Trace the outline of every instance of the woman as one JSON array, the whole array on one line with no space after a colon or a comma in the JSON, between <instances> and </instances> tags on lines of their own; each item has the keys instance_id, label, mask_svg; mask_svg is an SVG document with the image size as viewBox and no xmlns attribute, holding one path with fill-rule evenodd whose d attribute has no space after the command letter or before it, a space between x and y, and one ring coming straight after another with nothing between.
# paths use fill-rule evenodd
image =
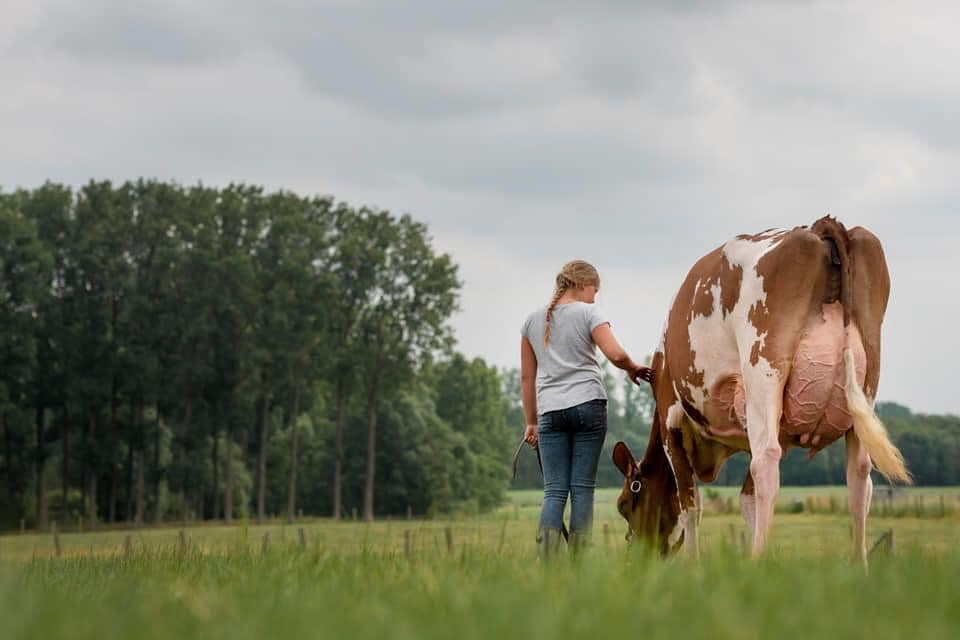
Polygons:
<instances>
[{"instance_id":1,"label":"woman","mask_svg":"<svg viewBox=\"0 0 960 640\"><path fill-rule=\"evenodd\" d=\"M547 554L558 544L568 492L571 498L571 546L578 549L589 536L592 525L594 493L598 463L606 432L607 416L606 411L607 397L595 351L598 346L609 361L626 372L632 381L650 380L652 371L631 359L614 337L608 319L595 303L600 284L598 272L587 262L576 260L566 264L556 278L556 287L550 304L531 313L523 324L521 346L521 390L526 423L525 440L532 448L539 448L543 466L544 496L538 538Z\"/></svg>"}]
</instances>

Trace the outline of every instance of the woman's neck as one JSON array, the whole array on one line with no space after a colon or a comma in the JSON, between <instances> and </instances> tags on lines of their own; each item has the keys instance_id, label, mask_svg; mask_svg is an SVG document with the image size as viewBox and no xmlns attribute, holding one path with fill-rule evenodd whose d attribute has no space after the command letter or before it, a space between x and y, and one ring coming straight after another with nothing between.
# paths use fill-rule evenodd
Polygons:
<instances>
[{"instance_id":1,"label":"woman's neck","mask_svg":"<svg viewBox=\"0 0 960 640\"><path fill-rule=\"evenodd\" d=\"M579 300L574 292L569 291L564 293L557 302L558 305L567 304L575 302L582 302L582 300Z\"/></svg>"}]
</instances>

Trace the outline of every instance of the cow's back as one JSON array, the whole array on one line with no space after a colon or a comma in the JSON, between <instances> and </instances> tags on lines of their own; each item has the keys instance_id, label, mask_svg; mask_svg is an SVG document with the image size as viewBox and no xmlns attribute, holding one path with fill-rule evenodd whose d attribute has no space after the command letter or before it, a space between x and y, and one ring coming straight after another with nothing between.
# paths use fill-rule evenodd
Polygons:
<instances>
[{"instance_id":1,"label":"cow's back","mask_svg":"<svg viewBox=\"0 0 960 640\"><path fill-rule=\"evenodd\" d=\"M746 448L744 392L742 379L745 372L787 380L803 330L812 315L836 296L836 273L832 266L829 246L816 234L805 228L772 230L751 236L738 236L700 259L689 272L670 311L663 339L664 360L675 401L679 402L687 415L707 433L738 448Z\"/></svg>"}]
</instances>

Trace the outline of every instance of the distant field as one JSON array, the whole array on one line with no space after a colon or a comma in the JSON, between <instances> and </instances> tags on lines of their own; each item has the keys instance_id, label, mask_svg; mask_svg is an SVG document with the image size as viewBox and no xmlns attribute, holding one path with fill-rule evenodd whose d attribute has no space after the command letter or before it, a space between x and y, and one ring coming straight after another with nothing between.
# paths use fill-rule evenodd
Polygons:
<instances>
[{"instance_id":1,"label":"distant field","mask_svg":"<svg viewBox=\"0 0 960 640\"><path fill-rule=\"evenodd\" d=\"M886 497L882 487L876 487L871 512L872 516L910 517L935 517L960 513L960 487L919 487L899 488L891 503ZM805 510L834 515L846 513L847 490L845 486L805 486L801 487L781 487L778 500L778 511L789 511L799 502ZM708 487L700 487L708 516L715 512L726 514L739 512L739 487ZM508 506L503 509L512 509L528 514L538 511L542 500L542 490L509 491ZM595 498L597 518L617 518L615 504L620 488L602 488L597 490ZM711 501L711 496L717 496L719 501Z\"/></svg>"},{"instance_id":2,"label":"distant field","mask_svg":"<svg viewBox=\"0 0 960 640\"><path fill-rule=\"evenodd\" d=\"M212 524L185 529L184 537L189 549L203 553L260 552L267 536L267 549L299 548L302 528L307 549L343 554L402 551L407 543L414 549L429 552L446 551L448 528L455 550L533 553L542 491L510 491L507 503L495 512L478 517L446 520L381 520L371 524L314 519L290 526L280 522L259 526L242 523L231 527ZM820 498L822 510L815 513L778 513L774 521L773 548L789 555L820 556L847 549L850 519L846 512L846 490L842 487L784 488L781 504L787 506L795 498L805 501L810 495ZM960 510L956 506L960 488L941 489L948 507L945 514L939 518L938 498L913 488L900 502L912 508L915 495L924 495L925 515L921 519L908 512L896 512L894 517L871 516L867 527L871 538L888 529L894 529L897 544L940 553L952 547L960 533ZM180 545L178 526L137 530L113 530L90 533L62 532L59 537L62 555L94 557L121 554L129 537L132 551L176 551ZM622 546L626 525L615 509L616 489L599 489L596 498L596 540L612 550ZM55 555L54 539L50 534L0 535L0 560L28 561L32 558L46 559ZM731 513L711 510L708 505L702 533L704 549L740 542L745 527L737 509ZM737 496L736 488L720 488L722 499ZM829 512L825 498L833 497L834 512Z\"/></svg>"},{"instance_id":3,"label":"distant field","mask_svg":"<svg viewBox=\"0 0 960 640\"><path fill-rule=\"evenodd\" d=\"M788 500L794 498L805 498L809 496L820 497L836 496L845 498L847 494L847 487L840 485L834 485L818 486L789 486L780 488L780 500ZM960 487L905 487L897 490L903 493L903 497L912 500L915 496L934 497L942 495L960 502ZM538 504L542 497L542 490L517 490L508 492L510 502L524 506L534 503ZM712 490L724 497L737 497L741 488L729 486L702 486L700 491L705 495ZM613 503L620 488L598 488L596 494L596 500L598 504ZM874 488L877 493L883 490L879 485Z\"/></svg>"}]
</instances>

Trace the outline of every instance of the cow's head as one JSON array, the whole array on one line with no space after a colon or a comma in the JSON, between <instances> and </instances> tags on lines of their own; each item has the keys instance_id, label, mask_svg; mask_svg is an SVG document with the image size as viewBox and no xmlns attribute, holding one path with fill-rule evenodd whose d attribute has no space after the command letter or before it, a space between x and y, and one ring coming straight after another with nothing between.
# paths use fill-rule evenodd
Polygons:
<instances>
[{"instance_id":1,"label":"cow's head","mask_svg":"<svg viewBox=\"0 0 960 640\"><path fill-rule=\"evenodd\" d=\"M656 550L662 555L667 555L677 550L683 543L682 529L678 526L680 513L676 484L663 448L657 445L660 439L656 429L651 435L651 443L643 460L637 462L628 446L621 441L616 444L613 451L613 462L624 476L624 486L617 500L617 509L628 524L628 539L633 538Z\"/></svg>"}]
</instances>

